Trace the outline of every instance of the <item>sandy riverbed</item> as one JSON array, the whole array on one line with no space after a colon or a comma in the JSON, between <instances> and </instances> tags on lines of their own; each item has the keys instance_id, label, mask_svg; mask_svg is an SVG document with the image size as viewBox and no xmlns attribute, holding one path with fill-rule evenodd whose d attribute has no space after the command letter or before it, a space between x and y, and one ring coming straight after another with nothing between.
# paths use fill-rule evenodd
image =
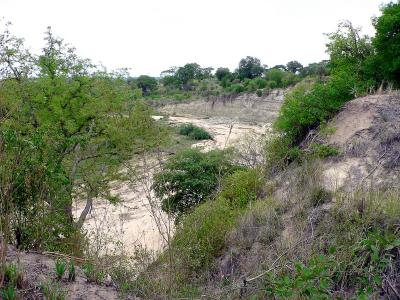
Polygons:
<instances>
[{"instance_id":1,"label":"sandy riverbed","mask_svg":"<svg viewBox=\"0 0 400 300\"><path fill-rule=\"evenodd\" d=\"M112 193L119 195L123 201L115 206L104 200L95 201L92 209L86 220L84 228L88 233L93 249L102 253L116 249L120 250L122 246L129 252L133 252L136 247L143 246L150 250L159 251L164 247L165 243L160 231L164 232L169 230L173 227L166 216L159 209L158 202L150 190L152 178L152 171L147 171L135 185L130 182L116 183ZM271 125L269 122L246 122L239 118L233 118L217 116L205 116L198 117L186 114L179 116L175 115L168 118L169 125L176 126L185 123L192 123L207 130L213 136L213 140L196 142L192 147L199 147L206 151L214 149L222 149L229 146L236 146L247 135L258 137L269 133ZM77 217L83 209L85 203L76 203L74 211ZM156 224L152 214L157 214L162 221ZM153 159L151 170L157 169L157 161ZM260 113L255 105L253 109L256 114Z\"/></svg>"}]
</instances>

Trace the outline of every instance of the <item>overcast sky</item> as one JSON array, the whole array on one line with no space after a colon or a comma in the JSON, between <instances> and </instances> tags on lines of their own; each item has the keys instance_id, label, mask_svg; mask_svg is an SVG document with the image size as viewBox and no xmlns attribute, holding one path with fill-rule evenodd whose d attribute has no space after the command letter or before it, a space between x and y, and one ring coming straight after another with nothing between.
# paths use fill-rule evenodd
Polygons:
<instances>
[{"instance_id":1,"label":"overcast sky","mask_svg":"<svg viewBox=\"0 0 400 300\"><path fill-rule=\"evenodd\" d=\"M51 26L55 34L62 37L69 43L76 47L81 56L100 62L110 69L128 67L133 76L144 74L159 76L160 72L172 66L179 66L189 62L196 62L203 66L236 68L240 59L248 55L260 58L263 63L269 65L284 64L291 60L298 60L304 65L327 58L325 51L326 37L322 34L334 31L339 21L346 19L363 28L366 33L372 35L371 17L379 14L379 6L390 0L146 0L0 0L0 16L13 23L13 29L16 34L25 38L27 46L37 52L43 45L43 33L47 26Z\"/></svg>"}]
</instances>

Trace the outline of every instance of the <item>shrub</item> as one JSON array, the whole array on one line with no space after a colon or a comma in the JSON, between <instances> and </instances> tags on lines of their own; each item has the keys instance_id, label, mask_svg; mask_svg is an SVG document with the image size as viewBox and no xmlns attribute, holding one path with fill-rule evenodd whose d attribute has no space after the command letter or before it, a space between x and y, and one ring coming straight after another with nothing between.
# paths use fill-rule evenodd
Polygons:
<instances>
[{"instance_id":1,"label":"shrub","mask_svg":"<svg viewBox=\"0 0 400 300\"><path fill-rule=\"evenodd\" d=\"M222 185L223 187L220 194L222 197L229 201L230 204L236 207L244 207L251 201L256 200L262 189L263 179L262 172L258 169L250 169L246 170L240 170L228 176L223 180Z\"/></svg>"},{"instance_id":2,"label":"shrub","mask_svg":"<svg viewBox=\"0 0 400 300\"><path fill-rule=\"evenodd\" d=\"M312 144L310 148L311 148L312 154L320 158L325 158L339 155L339 150L333 146L329 145L319 144Z\"/></svg>"},{"instance_id":3,"label":"shrub","mask_svg":"<svg viewBox=\"0 0 400 300\"><path fill-rule=\"evenodd\" d=\"M286 168L289 163L297 159L301 156L301 150L297 147L291 147L291 143L290 139L284 136L275 136L267 142L265 149L266 161L266 168L270 174L268 175L273 175L282 170Z\"/></svg>"},{"instance_id":4,"label":"shrub","mask_svg":"<svg viewBox=\"0 0 400 300\"><path fill-rule=\"evenodd\" d=\"M246 90L244 86L241 84L233 84L232 86L231 84L230 90L235 93L241 93L245 91Z\"/></svg>"},{"instance_id":5,"label":"shrub","mask_svg":"<svg viewBox=\"0 0 400 300\"><path fill-rule=\"evenodd\" d=\"M310 202L312 205L312 206L316 207L325 203L331 200L333 194L322 187L318 186L313 188L310 193Z\"/></svg>"},{"instance_id":6,"label":"shrub","mask_svg":"<svg viewBox=\"0 0 400 300\"><path fill-rule=\"evenodd\" d=\"M193 212L184 217L181 224L178 228L172 242L172 249L177 256L176 262L180 268L182 279L189 280L188 276L194 272L203 269L212 269L212 262L214 258L222 254L225 245L227 233L231 230L240 211L233 209L225 199L218 197L217 199L206 202L197 207Z\"/></svg>"},{"instance_id":7,"label":"shrub","mask_svg":"<svg viewBox=\"0 0 400 300\"><path fill-rule=\"evenodd\" d=\"M259 89L256 91L256 93L258 97L262 97L263 93L263 90Z\"/></svg>"},{"instance_id":8,"label":"shrub","mask_svg":"<svg viewBox=\"0 0 400 300\"><path fill-rule=\"evenodd\" d=\"M202 140L211 139L211 135L206 131L205 130L190 123L191 124L185 124L180 127L179 132L181 135L185 135L190 137L191 139L196 140Z\"/></svg>"},{"instance_id":9,"label":"shrub","mask_svg":"<svg viewBox=\"0 0 400 300\"><path fill-rule=\"evenodd\" d=\"M169 213L178 215L189 210L200 203L206 200L216 189L219 181L223 176L231 173L238 168L231 163L230 152L215 150L205 153L197 149L189 149L178 153L167 162L162 171L154 176L154 189L156 194L162 201L162 209Z\"/></svg>"},{"instance_id":10,"label":"shrub","mask_svg":"<svg viewBox=\"0 0 400 300\"><path fill-rule=\"evenodd\" d=\"M352 90L355 80L349 69L349 72L343 71L332 77L328 83L316 83L310 89L304 85L299 85L290 93L286 95L285 100L278 117L274 124L275 128L284 134L292 144L299 143L305 137L309 130L317 127L320 123L329 119L342 107L345 102L353 98Z\"/></svg>"}]
</instances>

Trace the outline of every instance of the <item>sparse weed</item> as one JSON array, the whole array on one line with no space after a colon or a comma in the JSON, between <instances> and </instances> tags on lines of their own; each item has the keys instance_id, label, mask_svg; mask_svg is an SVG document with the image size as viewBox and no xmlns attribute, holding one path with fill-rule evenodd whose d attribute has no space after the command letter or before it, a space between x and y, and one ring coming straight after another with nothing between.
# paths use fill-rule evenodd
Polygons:
<instances>
[{"instance_id":1,"label":"sparse weed","mask_svg":"<svg viewBox=\"0 0 400 300\"><path fill-rule=\"evenodd\" d=\"M18 273L16 265L12 264L8 265L6 265L5 270L5 278L9 285L14 287L17 285Z\"/></svg>"},{"instance_id":2,"label":"sparse weed","mask_svg":"<svg viewBox=\"0 0 400 300\"><path fill-rule=\"evenodd\" d=\"M69 267L68 280L71 282L75 281L76 277L76 272L74 262L71 260L69 264Z\"/></svg>"},{"instance_id":3,"label":"sparse weed","mask_svg":"<svg viewBox=\"0 0 400 300\"><path fill-rule=\"evenodd\" d=\"M63 290L58 282L56 283L50 282L46 282L41 285L41 289L44 296L46 300L65 300L66 298L67 293L66 290Z\"/></svg>"},{"instance_id":4,"label":"sparse weed","mask_svg":"<svg viewBox=\"0 0 400 300\"><path fill-rule=\"evenodd\" d=\"M66 264L65 260L61 259L57 259L55 263L55 268L57 279L57 280L61 280L66 270Z\"/></svg>"},{"instance_id":5,"label":"sparse weed","mask_svg":"<svg viewBox=\"0 0 400 300\"><path fill-rule=\"evenodd\" d=\"M312 189L310 193L310 202L312 206L316 207L325 203L331 200L333 194L322 187L318 186Z\"/></svg>"}]
</instances>

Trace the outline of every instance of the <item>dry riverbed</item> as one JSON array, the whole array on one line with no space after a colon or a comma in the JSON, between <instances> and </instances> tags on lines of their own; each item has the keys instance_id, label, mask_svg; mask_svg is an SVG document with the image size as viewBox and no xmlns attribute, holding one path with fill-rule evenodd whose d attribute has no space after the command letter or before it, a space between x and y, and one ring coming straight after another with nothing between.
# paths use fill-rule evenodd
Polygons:
<instances>
[{"instance_id":1,"label":"dry riverbed","mask_svg":"<svg viewBox=\"0 0 400 300\"><path fill-rule=\"evenodd\" d=\"M159 166L158 161L153 158L147 158L151 166L143 166L143 161L139 165L138 172L143 172L137 183L127 182L116 183L112 193L119 195L122 200L119 204L113 205L104 200L95 201L92 209L86 220L84 227L88 234L92 249L100 253L104 253L115 250L119 251L123 249L131 253L140 246L155 251L161 251L165 245L162 232L173 231L172 220L168 220L167 216L160 211L158 202L151 191L152 174ZM246 111L246 121L242 118L226 116L221 116L221 110L215 115L210 114L206 116L201 114L196 116L196 109L191 116L186 113L180 116L175 112L173 116L165 117L170 126L178 126L185 123L192 123L206 130L212 135L213 139L196 143L191 147L198 147L206 151L214 149L223 149L230 146L236 146L241 143L246 136L259 137L269 133L273 117L267 120L259 120L259 114L258 103L262 103L263 110L268 104L258 99L252 106L247 99L244 104ZM85 203L77 202L74 211L77 217L84 208ZM280 104L280 98L271 107L270 115L275 116ZM247 120L252 118L250 112L254 112L256 121L248 122ZM161 119L161 117L155 115L154 119ZM240 106L240 103L234 103L235 106ZM269 97L266 101L273 102ZM187 104L183 107L187 110ZM175 109L180 107L175 105ZM156 213L157 218L153 218ZM212 105L207 103L203 105Z\"/></svg>"}]
</instances>

